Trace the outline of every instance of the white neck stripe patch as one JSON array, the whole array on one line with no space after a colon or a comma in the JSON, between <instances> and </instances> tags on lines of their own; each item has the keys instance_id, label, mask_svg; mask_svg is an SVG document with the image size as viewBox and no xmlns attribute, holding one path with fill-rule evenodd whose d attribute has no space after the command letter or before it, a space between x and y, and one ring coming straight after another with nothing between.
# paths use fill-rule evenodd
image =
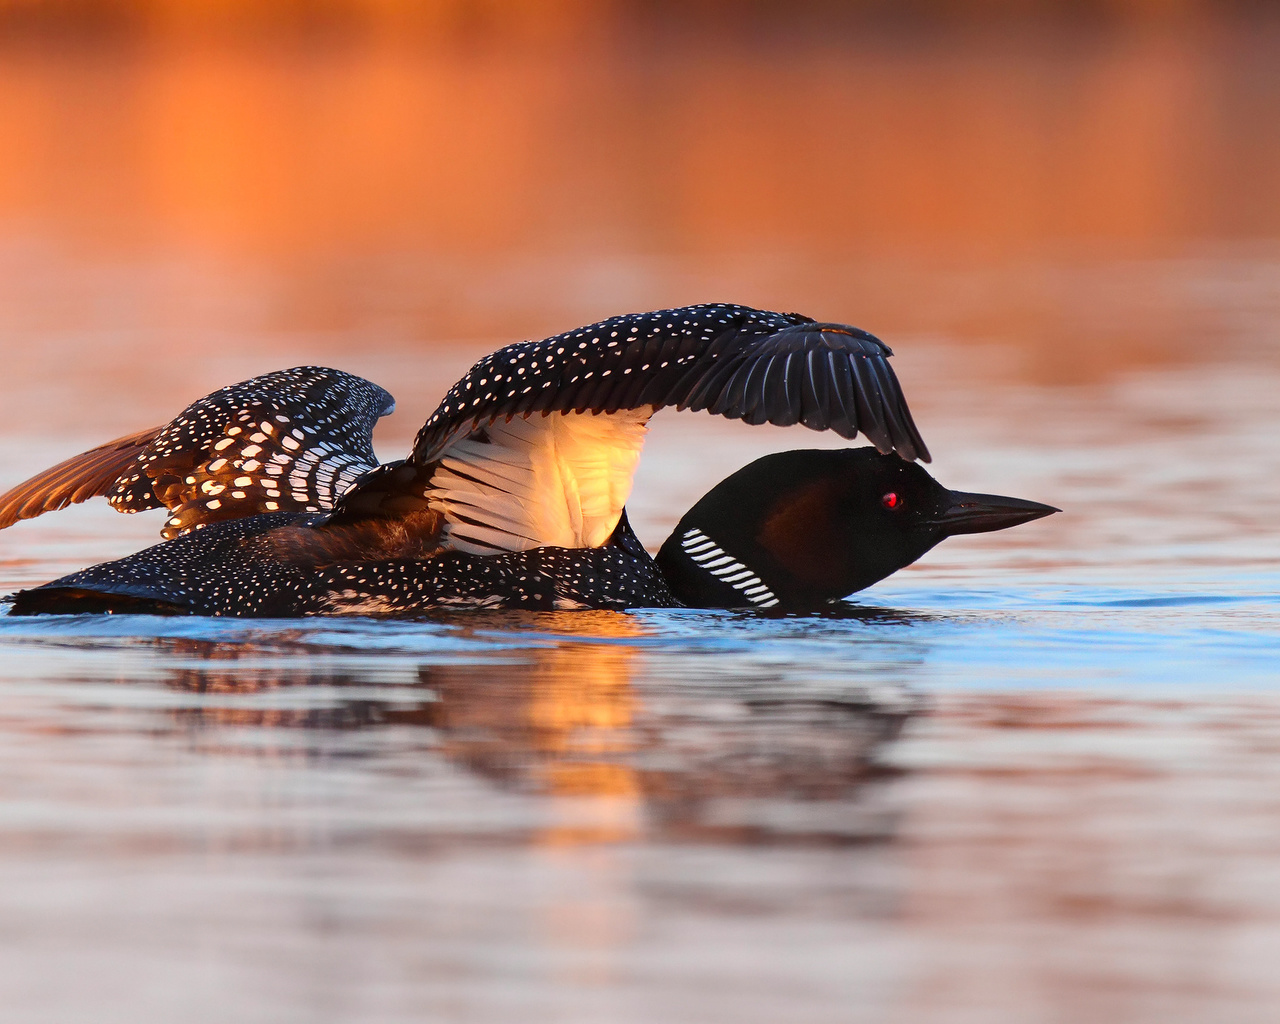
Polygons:
<instances>
[{"instance_id":1,"label":"white neck stripe patch","mask_svg":"<svg viewBox=\"0 0 1280 1024\"><path fill-rule=\"evenodd\" d=\"M721 549L716 543L697 528L693 528L682 534L681 547L694 563L740 592L756 607L767 608L778 604L777 598L752 570Z\"/></svg>"}]
</instances>

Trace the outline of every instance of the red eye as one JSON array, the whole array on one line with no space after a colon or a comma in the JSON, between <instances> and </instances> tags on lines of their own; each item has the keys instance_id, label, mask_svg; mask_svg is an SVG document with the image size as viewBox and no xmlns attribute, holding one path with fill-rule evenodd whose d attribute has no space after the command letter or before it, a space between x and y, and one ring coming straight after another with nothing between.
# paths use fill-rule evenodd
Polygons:
<instances>
[{"instance_id":1,"label":"red eye","mask_svg":"<svg viewBox=\"0 0 1280 1024\"><path fill-rule=\"evenodd\" d=\"M886 509L895 510L901 508L904 504L904 500L895 492L888 492L882 496L881 503Z\"/></svg>"}]
</instances>

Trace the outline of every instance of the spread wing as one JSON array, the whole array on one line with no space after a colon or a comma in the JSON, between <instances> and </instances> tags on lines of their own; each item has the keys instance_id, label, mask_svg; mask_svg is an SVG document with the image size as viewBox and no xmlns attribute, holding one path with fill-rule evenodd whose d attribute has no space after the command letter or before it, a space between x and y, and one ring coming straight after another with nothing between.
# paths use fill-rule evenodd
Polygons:
<instances>
[{"instance_id":1,"label":"spread wing","mask_svg":"<svg viewBox=\"0 0 1280 1024\"><path fill-rule=\"evenodd\" d=\"M211 522L272 511L318 511L330 508L351 482L378 465L370 437L377 419L395 409L391 395L367 380L324 367L300 367L271 373L223 388L193 403L166 426L102 446L43 472L0 498L0 526L97 495L106 495L113 508L128 513L166 506L171 513L161 534L169 539Z\"/></svg>"},{"instance_id":2,"label":"spread wing","mask_svg":"<svg viewBox=\"0 0 1280 1024\"><path fill-rule=\"evenodd\" d=\"M818 323L800 315L768 312L735 305L711 304L616 317L544 340L511 345L480 360L451 390L418 434L410 461L428 464L458 438L487 423L535 413L567 412L604 414L667 406L708 412L753 424L802 425L852 439L862 432L882 453L896 452L909 461L930 459L888 360L892 350L870 334L848 325Z\"/></svg>"},{"instance_id":3,"label":"spread wing","mask_svg":"<svg viewBox=\"0 0 1280 1024\"><path fill-rule=\"evenodd\" d=\"M711 304L616 317L544 340L511 345L480 360L451 390L423 427L407 461L363 480L339 505L334 516L391 515L416 502L435 506L445 517L444 546L480 554L545 546L579 547L600 545L612 532L628 494L649 416L663 406L705 411L754 424L802 425L852 438L861 432L879 449L910 460L930 458L888 362L890 348L857 328L733 305Z\"/></svg>"}]
</instances>

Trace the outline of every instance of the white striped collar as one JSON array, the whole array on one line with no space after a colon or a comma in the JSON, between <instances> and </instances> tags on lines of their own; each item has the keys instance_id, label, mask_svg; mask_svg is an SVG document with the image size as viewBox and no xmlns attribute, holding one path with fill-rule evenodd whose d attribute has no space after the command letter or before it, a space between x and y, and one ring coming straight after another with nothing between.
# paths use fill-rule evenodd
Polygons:
<instances>
[{"instance_id":1,"label":"white striped collar","mask_svg":"<svg viewBox=\"0 0 1280 1024\"><path fill-rule=\"evenodd\" d=\"M753 571L725 551L699 529L693 528L686 531L681 538L681 547L690 558L703 569L740 592L756 607L769 608L778 604L778 599Z\"/></svg>"}]
</instances>

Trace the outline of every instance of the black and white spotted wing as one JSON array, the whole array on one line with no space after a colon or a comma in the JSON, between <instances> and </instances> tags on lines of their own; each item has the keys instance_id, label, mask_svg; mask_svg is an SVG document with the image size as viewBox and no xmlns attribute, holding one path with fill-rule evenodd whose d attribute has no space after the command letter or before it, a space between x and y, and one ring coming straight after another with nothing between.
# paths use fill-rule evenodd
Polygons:
<instances>
[{"instance_id":1,"label":"black and white spotted wing","mask_svg":"<svg viewBox=\"0 0 1280 1024\"><path fill-rule=\"evenodd\" d=\"M543 546L599 546L611 533L628 494L649 417L662 406L705 411L754 424L802 425L851 438L862 432L883 452L895 452L907 460L930 458L888 361L890 348L860 329L736 305L710 304L616 317L540 341L514 344L481 359L449 392L418 434L405 468L397 471L397 488L429 501L445 515L444 546L481 554ZM371 478L353 491L349 506L366 514L387 489L387 480Z\"/></svg>"},{"instance_id":2,"label":"black and white spotted wing","mask_svg":"<svg viewBox=\"0 0 1280 1024\"><path fill-rule=\"evenodd\" d=\"M849 439L862 432L882 453L894 452L909 460L929 461L929 453L914 423L888 359L893 351L872 335L853 327L730 304L708 304L619 316L540 341L510 345L480 360L449 392L417 436L410 460L423 465L439 456L454 440L487 423L538 412L612 413L669 406L707 412L753 424L804 425L816 430L830 429Z\"/></svg>"},{"instance_id":3,"label":"black and white spotted wing","mask_svg":"<svg viewBox=\"0 0 1280 1024\"><path fill-rule=\"evenodd\" d=\"M267 374L221 389L195 402L171 422L141 456L134 471L121 477L107 499L121 512L163 504L172 511L162 534L172 538L207 523L274 511L319 511L330 508L355 480L378 464L372 446L372 430L378 418L394 410L394 400L386 391L365 379L325 367L299 367Z\"/></svg>"},{"instance_id":4,"label":"black and white spotted wing","mask_svg":"<svg viewBox=\"0 0 1280 1024\"><path fill-rule=\"evenodd\" d=\"M370 436L377 419L395 408L390 394L365 379L324 367L300 367L271 373L223 388L193 403L165 427L126 438L70 459L20 485L0 500L15 496L13 521L102 494L116 510L129 513L165 506L171 511L161 534L171 538L210 522L273 511L318 511L330 508L353 481L377 465Z\"/></svg>"}]
</instances>

